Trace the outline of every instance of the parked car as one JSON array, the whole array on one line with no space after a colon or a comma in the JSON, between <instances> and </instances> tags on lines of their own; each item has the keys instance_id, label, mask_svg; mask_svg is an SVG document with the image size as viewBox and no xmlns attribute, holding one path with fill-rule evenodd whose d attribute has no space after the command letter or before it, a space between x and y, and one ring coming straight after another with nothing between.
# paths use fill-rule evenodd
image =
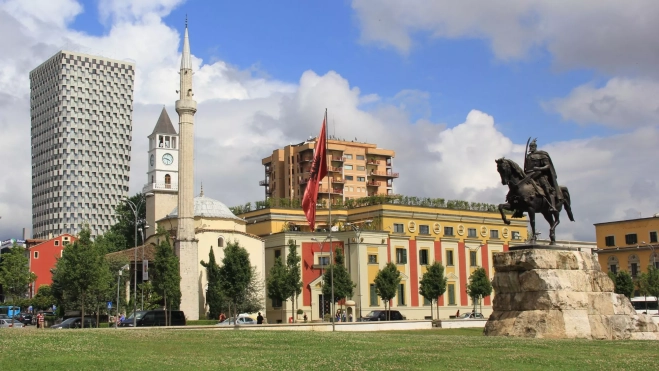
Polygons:
<instances>
[{"instance_id":1,"label":"parked car","mask_svg":"<svg viewBox=\"0 0 659 371\"><path fill-rule=\"evenodd\" d=\"M482 313L477 312L473 312L471 313L465 313L456 319L485 319Z\"/></svg>"},{"instance_id":2,"label":"parked car","mask_svg":"<svg viewBox=\"0 0 659 371\"><path fill-rule=\"evenodd\" d=\"M26 325L31 325L32 323L32 319L33 315L30 313L19 313L15 318L19 320L21 322Z\"/></svg>"},{"instance_id":3,"label":"parked car","mask_svg":"<svg viewBox=\"0 0 659 371\"><path fill-rule=\"evenodd\" d=\"M72 317L74 318L69 318L58 324L50 326L53 329L61 329L78 328L82 328L82 321L80 317ZM86 316L84 323L84 328L96 328L96 320L93 318L87 318Z\"/></svg>"},{"instance_id":4,"label":"parked car","mask_svg":"<svg viewBox=\"0 0 659 371\"><path fill-rule=\"evenodd\" d=\"M166 326L166 314L165 310L150 310L148 311L139 311L135 312L135 319L133 318L133 314L126 318L120 323L119 327L133 327L135 321L137 326L137 327L156 326ZM167 315L171 315L171 326L186 326L186 320L183 311L167 311Z\"/></svg>"},{"instance_id":5,"label":"parked car","mask_svg":"<svg viewBox=\"0 0 659 371\"><path fill-rule=\"evenodd\" d=\"M407 319L398 311L396 310L376 310L370 312L365 316L361 318L361 322L376 321L387 321L388 317L390 321L403 320ZM387 311L390 315L387 317Z\"/></svg>"},{"instance_id":6,"label":"parked car","mask_svg":"<svg viewBox=\"0 0 659 371\"><path fill-rule=\"evenodd\" d=\"M240 316L239 318L238 316L237 324L234 317L230 317L221 322L220 322L215 325L220 326L224 326L245 325L253 325L257 324L257 321L250 317L244 316Z\"/></svg>"},{"instance_id":7,"label":"parked car","mask_svg":"<svg viewBox=\"0 0 659 371\"><path fill-rule=\"evenodd\" d=\"M25 324L24 324L17 319L0 319L0 328L21 328L25 327Z\"/></svg>"}]
</instances>

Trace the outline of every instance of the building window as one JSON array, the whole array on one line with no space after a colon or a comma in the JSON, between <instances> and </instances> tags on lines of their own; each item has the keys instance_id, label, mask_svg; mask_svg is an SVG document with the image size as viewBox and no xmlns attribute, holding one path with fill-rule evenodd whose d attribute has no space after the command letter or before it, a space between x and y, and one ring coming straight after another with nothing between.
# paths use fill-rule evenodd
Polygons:
<instances>
[{"instance_id":1,"label":"building window","mask_svg":"<svg viewBox=\"0 0 659 371\"><path fill-rule=\"evenodd\" d=\"M351 160L353 159L353 155L351 154L346 154L343 156L347 159Z\"/></svg>"},{"instance_id":2,"label":"building window","mask_svg":"<svg viewBox=\"0 0 659 371\"><path fill-rule=\"evenodd\" d=\"M471 238L476 238L477 236L477 232L475 228L468 228L468 237Z\"/></svg>"},{"instance_id":3,"label":"building window","mask_svg":"<svg viewBox=\"0 0 659 371\"><path fill-rule=\"evenodd\" d=\"M378 263L377 259L377 255L373 254L369 254L368 257L368 263L371 264L376 264Z\"/></svg>"},{"instance_id":4,"label":"building window","mask_svg":"<svg viewBox=\"0 0 659 371\"><path fill-rule=\"evenodd\" d=\"M38 251L34 251L33 255L34 257L34 259L38 259L39 257L39 253Z\"/></svg>"},{"instance_id":5,"label":"building window","mask_svg":"<svg viewBox=\"0 0 659 371\"><path fill-rule=\"evenodd\" d=\"M476 267L477 265L477 252L475 251L470 251L470 266L472 267Z\"/></svg>"},{"instance_id":6,"label":"building window","mask_svg":"<svg viewBox=\"0 0 659 371\"><path fill-rule=\"evenodd\" d=\"M428 250L426 249L421 249L419 252L419 261L421 265L428 265L429 263L428 254Z\"/></svg>"},{"instance_id":7,"label":"building window","mask_svg":"<svg viewBox=\"0 0 659 371\"><path fill-rule=\"evenodd\" d=\"M394 233L404 233L404 226L403 224L395 223L394 224Z\"/></svg>"},{"instance_id":8,"label":"building window","mask_svg":"<svg viewBox=\"0 0 659 371\"><path fill-rule=\"evenodd\" d=\"M634 278L636 278L638 274L638 264L636 263L631 263L631 276Z\"/></svg>"},{"instance_id":9,"label":"building window","mask_svg":"<svg viewBox=\"0 0 659 371\"><path fill-rule=\"evenodd\" d=\"M275 259L280 258L281 256L281 249L278 249L274 251L274 255Z\"/></svg>"},{"instance_id":10,"label":"building window","mask_svg":"<svg viewBox=\"0 0 659 371\"><path fill-rule=\"evenodd\" d=\"M654 243L658 242L657 236L657 232L656 231L652 231L651 233L650 231L650 243Z\"/></svg>"},{"instance_id":11,"label":"building window","mask_svg":"<svg viewBox=\"0 0 659 371\"><path fill-rule=\"evenodd\" d=\"M165 186L166 188L170 188L171 186L171 176L168 174L166 174L165 177Z\"/></svg>"},{"instance_id":12,"label":"building window","mask_svg":"<svg viewBox=\"0 0 659 371\"><path fill-rule=\"evenodd\" d=\"M429 225L420 225L419 228L419 234L429 235Z\"/></svg>"},{"instance_id":13,"label":"building window","mask_svg":"<svg viewBox=\"0 0 659 371\"><path fill-rule=\"evenodd\" d=\"M356 160L365 160L365 159L364 155L356 155Z\"/></svg>"},{"instance_id":14,"label":"building window","mask_svg":"<svg viewBox=\"0 0 659 371\"><path fill-rule=\"evenodd\" d=\"M609 267L610 272L614 273L612 274L617 274L617 265L615 264L611 264Z\"/></svg>"},{"instance_id":15,"label":"building window","mask_svg":"<svg viewBox=\"0 0 659 371\"><path fill-rule=\"evenodd\" d=\"M365 166L357 166L357 170L360 171L365 171Z\"/></svg>"},{"instance_id":16,"label":"building window","mask_svg":"<svg viewBox=\"0 0 659 371\"><path fill-rule=\"evenodd\" d=\"M448 284L448 304L451 305L456 305L455 290L455 285L453 284Z\"/></svg>"},{"instance_id":17,"label":"building window","mask_svg":"<svg viewBox=\"0 0 659 371\"><path fill-rule=\"evenodd\" d=\"M512 231L511 236L513 241L514 240L518 240L522 239L520 237L520 232L516 231Z\"/></svg>"},{"instance_id":18,"label":"building window","mask_svg":"<svg viewBox=\"0 0 659 371\"><path fill-rule=\"evenodd\" d=\"M319 256L318 259L318 264L322 266L330 265L329 264L329 256Z\"/></svg>"},{"instance_id":19,"label":"building window","mask_svg":"<svg viewBox=\"0 0 659 371\"><path fill-rule=\"evenodd\" d=\"M403 248L397 248L396 251L396 260L397 264L407 264L407 250Z\"/></svg>"},{"instance_id":20,"label":"building window","mask_svg":"<svg viewBox=\"0 0 659 371\"><path fill-rule=\"evenodd\" d=\"M274 308L278 308L282 307L282 301L279 299L272 299L272 307Z\"/></svg>"},{"instance_id":21,"label":"building window","mask_svg":"<svg viewBox=\"0 0 659 371\"><path fill-rule=\"evenodd\" d=\"M444 227L444 235L447 236L453 236L453 227Z\"/></svg>"},{"instance_id":22,"label":"building window","mask_svg":"<svg viewBox=\"0 0 659 371\"><path fill-rule=\"evenodd\" d=\"M424 304L422 305L427 306L431 305L431 301L424 297L423 296L424 300Z\"/></svg>"},{"instance_id":23,"label":"building window","mask_svg":"<svg viewBox=\"0 0 659 371\"><path fill-rule=\"evenodd\" d=\"M370 306L377 306L378 304L378 298L375 284L370 284Z\"/></svg>"},{"instance_id":24,"label":"building window","mask_svg":"<svg viewBox=\"0 0 659 371\"><path fill-rule=\"evenodd\" d=\"M357 177L357 181L361 182L365 182L365 177L359 176Z\"/></svg>"},{"instance_id":25,"label":"building window","mask_svg":"<svg viewBox=\"0 0 659 371\"><path fill-rule=\"evenodd\" d=\"M499 237L499 231L497 230L490 230L490 238L494 239L498 239Z\"/></svg>"},{"instance_id":26,"label":"building window","mask_svg":"<svg viewBox=\"0 0 659 371\"><path fill-rule=\"evenodd\" d=\"M446 253L446 265L448 266L452 266L454 265L453 256L453 250L447 250Z\"/></svg>"},{"instance_id":27,"label":"building window","mask_svg":"<svg viewBox=\"0 0 659 371\"><path fill-rule=\"evenodd\" d=\"M59 246L59 241L57 240L54 241L54 246Z\"/></svg>"},{"instance_id":28,"label":"building window","mask_svg":"<svg viewBox=\"0 0 659 371\"><path fill-rule=\"evenodd\" d=\"M615 237L613 236L606 236L605 239L605 245L608 246L615 246Z\"/></svg>"},{"instance_id":29,"label":"building window","mask_svg":"<svg viewBox=\"0 0 659 371\"><path fill-rule=\"evenodd\" d=\"M224 247L224 238L222 237L218 237L218 239L217 243L218 247Z\"/></svg>"},{"instance_id":30,"label":"building window","mask_svg":"<svg viewBox=\"0 0 659 371\"><path fill-rule=\"evenodd\" d=\"M346 175L344 176L345 180L353 181L354 180L354 176L350 175Z\"/></svg>"},{"instance_id":31,"label":"building window","mask_svg":"<svg viewBox=\"0 0 659 371\"><path fill-rule=\"evenodd\" d=\"M401 306L405 306L405 285L403 284L399 284L398 293L397 295L398 299L398 305Z\"/></svg>"},{"instance_id":32,"label":"building window","mask_svg":"<svg viewBox=\"0 0 659 371\"><path fill-rule=\"evenodd\" d=\"M344 165L344 170L353 170L353 165Z\"/></svg>"},{"instance_id":33,"label":"building window","mask_svg":"<svg viewBox=\"0 0 659 371\"><path fill-rule=\"evenodd\" d=\"M637 244L637 235L635 234L626 234L625 237L626 244L629 245Z\"/></svg>"}]
</instances>

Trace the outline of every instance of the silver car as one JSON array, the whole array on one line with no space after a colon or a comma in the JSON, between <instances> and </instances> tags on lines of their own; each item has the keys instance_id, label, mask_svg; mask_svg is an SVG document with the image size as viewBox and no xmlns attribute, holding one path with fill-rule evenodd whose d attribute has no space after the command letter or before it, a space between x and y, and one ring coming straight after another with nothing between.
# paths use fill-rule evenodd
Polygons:
<instances>
[{"instance_id":1,"label":"silver car","mask_svg":"<svg viewBox=\"0 0 659 371\"><path fill-rule=\"evenodd\" d=\"M221 322L220 322L215 325L220 326L224 326L245 325L254 325L258 323L253 318L242 316L244 317L239 317L237 323L236 322L234 317L230 317Z\"/></svg>"},{"instance_id":2,"label":"silver car","mask_svg":"<svg viewBox=\"0 0 659 371\"><path fill-rule=\"evenodd\" d=\"M0 319L0 328L22 328L26 326L21 322L16 319Z\"/></svg>"}]
</instances>

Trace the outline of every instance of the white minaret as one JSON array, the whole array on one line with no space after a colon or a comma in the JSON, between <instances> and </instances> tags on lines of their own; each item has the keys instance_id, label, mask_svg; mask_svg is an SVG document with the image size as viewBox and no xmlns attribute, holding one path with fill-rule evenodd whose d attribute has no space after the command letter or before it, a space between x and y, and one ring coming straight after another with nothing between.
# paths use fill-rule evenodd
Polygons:
<instances>
[{"instance_id":1,"label":"white minaret","mask_svg":"<svg viewBox=\"0 0 659 371\"><path fill-rule=\"evenodd\" d=\"M187 18L184 37L180 73L180 96L175 105L179 118L179 137L180 141L179 156L179 167L178 222L176 248L180 261L181 289L181 309L189 320L199 320L199 311L200 289L198 281L198 268L199 262L197 241L195 237L194 224L193 164L194 128L194 116L197 104L193 99L192 80L192 67L187 24Z\"/></svg>"},{"instance_id":2,"label":"white minaret","mask_svg":"<svg viewBox=\"0 0 659 371\"><path fill-rule=\"evenodd\" d=\"M150 236L157 232L156 221L164 217L178 205L178 197L179 141L179 137L164 107L163 108L152 133L148 136L149 140L147 181L143 189L143 193L152 192L153 196L146 199L146 212L148 228L145 235Z\"/></svg>"}]
</instances>

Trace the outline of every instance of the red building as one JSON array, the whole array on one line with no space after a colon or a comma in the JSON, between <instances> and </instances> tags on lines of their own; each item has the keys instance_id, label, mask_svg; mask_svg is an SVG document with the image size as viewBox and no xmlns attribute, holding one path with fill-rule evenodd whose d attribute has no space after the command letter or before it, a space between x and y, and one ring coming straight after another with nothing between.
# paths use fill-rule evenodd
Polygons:
<instances>
[{"instance_id":1,"label":"red building","mask_svg":"<svg viewBox=\"0 0 659 371\"><path fill-rule=\"evenodd\" d=\"M37 294L38 288L42 285L50 285L52 282L52 275L51 271L55 266L57 259L62 256L64 246L77 240L75 236L68 234L61 235L29 247L28 249L29 255L29 263L30 271L36 274L37 278L30 290L30 298Z\"/></svg>"}]
</instances>

